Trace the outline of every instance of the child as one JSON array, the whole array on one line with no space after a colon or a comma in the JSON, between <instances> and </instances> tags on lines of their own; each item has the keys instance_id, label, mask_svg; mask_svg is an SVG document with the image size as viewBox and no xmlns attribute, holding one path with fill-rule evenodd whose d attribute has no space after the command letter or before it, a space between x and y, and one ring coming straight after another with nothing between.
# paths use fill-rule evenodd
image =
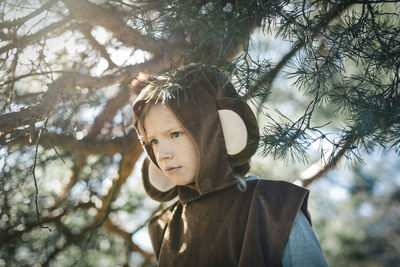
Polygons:
<instances>
[{"instance_id":1,"label":"child","mask_svg":"<svg viewBox=\"0 0 400 267\"><path fill-rule=\"evenodd\" d=\"M143 182L146 192L157 201L168 201L178 196L178 200L169 207L156 214L149 223L149 231L158 266L327 266L317 240L310 226L311 221L307 209L308 190L286 182L262 180L254 176L244 177L249 169L250 158L257 150L259 138L259 131L256 119L248 105L239 99L232 85L215 69L192 65L176 72L173 79L163 76L156 79L140 93L133 105L133 119L137 133L148 156L144 162L142 169Z\"/></svg>"}]
</instances>

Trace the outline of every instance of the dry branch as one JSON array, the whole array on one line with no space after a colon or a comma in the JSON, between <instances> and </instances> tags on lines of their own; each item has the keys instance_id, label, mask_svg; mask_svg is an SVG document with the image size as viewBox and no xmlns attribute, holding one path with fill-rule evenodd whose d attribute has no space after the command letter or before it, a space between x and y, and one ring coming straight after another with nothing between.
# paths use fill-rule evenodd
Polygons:
<instances>
[{"instance_id":1,"label":"dry branch","mask_svg":"<svg viewBox=\"0 0 400 267\"><path fill-rule=\"evenodd\" d=\"M0 24L0 28L10 28L24 24L25 22L34 17L38 15L44 11L48 9L54 4L60 0L50 0L47 2L39 8L34 11L26 16L21 18L10 21L1 22Z\"/></svg>"},{"instance_id":2,"label":"dry branch","mask_svg":"<svg viewBox=\"0 0 400 267\"><path fill-rule=\"evenodd\" d=\"M57 197L53 208L58 208L61 204L68 196L70 191L79 180L80 178L80 173L86 162L86 157L78 155L75 160L74 165L71 176L70 176L68 184L63 188Z\"/></svg>"},{"instance_id":3,"label":"dry branch","mask_svg":"<svg viewBox=\"0 0 400 267\"><path fill-rule=\"evenodd\" d=\"M83 240L84 236L93 233L98 227L103 226L107 219L108 213L108 209L111 205L111 204L117 197L120 191L122 185L124 184L131 173L136 162L141 153L141 149L139 144L136 149L130 149L126 146L126 152L122 160L121 169L118 175L115 176L113 183L109 190L107 194L103 199L101 208L99 209L95 219L93 223L78 234L68 237L67 241L62 245L60 247L56 247L54 251L50 254L43 266L47 266L54 257L60 252L72 244L77 242ZM129 247L132 249L136 249L139 253L144 252L146 257L149 254L141 250L137 245L133 244Z\"/></svg>"},{"instance_id":4,"label":"dry branch","mask_svg":"<svg viewBox=\"0 0 400 267\"><path fill-rule=\"evenodd\" d=\"M82 88L87 88L96 89L101 88L115 84L120 83L126 80L133 79L141 72L152 74L162 72L169 69L172 63L169 60L162 57L156 57L143 63L138 64L119 69L110 74L105 75L101 77L95 77L88 75L76 74L76 86ZM170 53L174 58L178 51L175 53Z\"/></svg>"},{"instance_id":5,"label":"dry branch","mask_svg":"<svg viewBox=\"0 0 400 267\"><path fill-rule=\"evenodd\" d=\"M142 249L132 241L132 233L128 233L112 222L110 218L109 218L103 223L103 228L107 231L111 233L113 233L121 237L128 246L129 247L131 251L135 251L141 254L146 261L150 261L154 258L154 254L150 253L147 252Z\"/></svg>"},{"instance_id":6,"label":"dry branch","mask_svg":"<svg viewBox=\"0 0 400 267\"><path fill-rule=\"evenodd\" d=\"M78 140L71 136L53 133L43 132L39 142L42 147L50 149L52 145L67 151L73 152L75 155L86 156L94 154L97 155L113 155L122 152L123 142L123 138L115 138L111 140L104 140L93 138L85 138L81 140ZM11 137L12 141L7 142L0 139L0 145L9 146L21 145L26 146L32 146L36 140L34 138L32 144L28 140L28 134L24 131L14 131L12 135L16 137ZM126 145L128 150L137 151L140 155L141 147L136 135L132 130L127 136Z\"/></svg>"},{"instance_id":7,"label":"dry branch","mask_svg":"<svg viewBox=\"0 0 400 267\"><path fill-rule=\"evenodd\" d=\"M11 229L8 231L4 231L0 236L0 249L3 249L8 246L18 241L24 233L27 233L39 227L39 221L34 221L24 225L24 229L18 230ZM91 201L87 203L80 203L70 208L53 210L53 211L49 213L49 216L43 217L41 219L42 224L54 223L58 223L61 218L78 209L88 209L96 206Z\"/></svg>"},{"instance_id":8,"label":"dry branch","mask_svg":"<svg viewBox=\"0 0 400 267\"><path fill-rule=\"evenodd\" d=\"M54 71L36 72L32 72L24 74L10 78L7 80L1 83L0 82L0 87L11 83L15 83L15 82L25 78L33 76L37 76L51 74L61 74L72 73L69 71L60 71L52 70ZM26 94L29 95L29 93ZM21 97L23 97L22 95Z\"/></svg>"},{"instance_id":9,"label":"dry branch","mask_svg":"<svg viewBox=\"0 0 400 267\"><path fill-rule=\"evenodd\" d=\"M71 245L75 243L83 242L84 237L94 231L98 227L99 221L96 220L90 225L77 234L73 235L67 235L67 239L61 246L55 247L53 252L48 256L46 260L43 264L43 266L48 266L52 259L56 257L58 253L62 251ZM133 250L138 252L146 259L150 258L153 256L152 255L146 252L134 243L131 240L129 247ZM113 225L108 223L106 219L103 225L103 227L105 223L108 231L112 230L116 231L117 229L113 227ZM124 239L124 234L122 231L118 231L118 235L123 237Z\"/></svg>"},{"instance_id":10,"label":"dry branch","mask_svg":"<svg viewBox=\"0 0 400 267\"><path fill-rule=\"evenodd\" d=\"M3 132L9 131L16 128L34 123L45 119L61 100L64 92L75 87L80 88L87 88L96 89L112 85L122 81L135 78L139 72L157 73L167 69L170 65L161 56L143 63L124 68L112 74L106 75L102 77L95 77L87 75L83 75L76 73L66 73L49 86L48 92L43 98L39 104L29 107L21 109L20 111L12 112L0 115L0 131Z\"/></svg>"},{"instance_id":11,"label":"dry branch","mask_svg":"<svg viewBox=\"0 0 400 267\"><path fill-rule=\"evenodd\" d=\"M94 122L88 135L89 137L93 137L99 134L104 125L104 123L111 120L122 106L124 106L129 100L130 96L134 93L139 92L146 84L144 81L137 79L130 85L128 85L128 81L121 83L119 93L115 97L111 99L103 109L101 113L97 116Z\"/></svg>"},{"instance_id":12,"label":"dry branch","mask_svg":"<svg viewBox=\"0 0 400 267\"><path fill-rule=\"evenodd\" d=\"M48 266L51 260L57 256L59 252L63 251L65 249L71 245L75 243L82 242L83 238L88 234L95 230L97 226L97 222L95 222L90 225L77 234L73 235L67 234L66 233L67 239L62 245L55 247L53 252L48 256L46 260L42 265L43 266Z\"/></svg>"},{"instance_id":13,"label":"dry branch","mask_svg":"<svg viewBox=\"0 0 400 267\"><path fill-rule=\"evenodd\" d=\"M110 56L106 50L106 49L104 46L97 42L97 40L92 36L91 31L91 26L87 24L84 24L79 26L79 28L82 33L89 42L92 47L98 51L101 55L108 63L108 69L111 69L117 67L117 65L111 60Z\"/></svg>"},{"instance_id":14,"label":"dry branch","mask_svg":"<svg viewBox=\"0 0 400 267\"><path fill-rule=\"evenodd\" d=\"M67 30L67 27L61 28L66 25L70 22L72 18L69 16L65 18L46 27L33 34L14 41L0 48L0 54L2 54L12 49L17 48L21 49L32 43L39 41L45 37L50 33L56 30L58 30L57 34L61 34L63 31Z\"/></svg>"},{"instance_id":15,"label":"dry branch","mask_svg":"<svg viewBox=\"0 0 400 267\"><path fill-rule=\"evenodd\" d=\"M139 32L128 26L122 18L120 13L114 9L110 8L109 6L105 7L91 3L85 0L63 0L77 21L81 23L88 23L94 26L96 25L101 26L108 30L119 40L127 46L152 52L155 54L160 54L162 44L161 42L142 35Z\"/></svg>"},{"instance_id":16,"label":"dry branch","mask_svg":"<svg viewBox=\"0 0 400 267\"><path fill-rule=\"evenodd\" d=\"M309 186L309 185L322 177L330 170L336 166L340 160L346 153L348 150L350 146L350 142L348 142L344 144L344 146L338 151L337 151L336 155L332 156L328 163L324 166L317 172L313 175L309 177L306 177L300 179L302 180L297 180L295 183L305 187Z\"/></svg>"},{"instance_id":17,"label":"dry branch","mask_svg":"<svg viewBox=\"0 0 400 267\"><path fill-rule=\"evenodd\" d=\"M113 182L109 189L107 194L102 200L102 206L99 210L98 215L97 213L97 218L102 219L100 218L105 218L107 211L108 207L110 207L111 203L116 199L120 192L121 186L125 183L127 179L130 175L134 167L137 160L141 154L142 149L139 144L135 150L126 148L126 153L122 160L121 169L118 174L115 175Z\"/></svg>"},{"instance_id":18,"label":"dry branch","mask_svg":"<svg viewBox=\"0 0 400 267\"><path fill-rule=\"evenodd\" d=\"M0 115L0 131L8 131L18 127L30 124L33 124L38 121L44 120L57 105L61 100L65 88L73 87L75 81L73 75L66 75L62 76L49 86L48 92L43 98L39 104L26 108L21 109L21 110Z\"/></svg>"}]
</instances>

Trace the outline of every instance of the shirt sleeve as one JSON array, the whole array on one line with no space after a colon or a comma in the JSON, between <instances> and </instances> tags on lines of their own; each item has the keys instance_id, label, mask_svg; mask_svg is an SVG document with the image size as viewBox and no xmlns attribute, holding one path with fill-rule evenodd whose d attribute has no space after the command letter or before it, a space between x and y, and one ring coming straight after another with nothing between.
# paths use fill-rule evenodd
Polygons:
<instances>
[{"instance_id":1,"label":"shirt sleeve","mask_svg":"<svg viewBox=\"0 0 400 267\"><path fill-rule=\"evenodd\" d=\"M312 267L321 266L328 266L328 265L323 255L319 242L308 221L302 211L299 211L294 224L291 231L288 241L284 249L282 259L282 267L303 267L314 266Z\"/></svg>"}]
</instances>

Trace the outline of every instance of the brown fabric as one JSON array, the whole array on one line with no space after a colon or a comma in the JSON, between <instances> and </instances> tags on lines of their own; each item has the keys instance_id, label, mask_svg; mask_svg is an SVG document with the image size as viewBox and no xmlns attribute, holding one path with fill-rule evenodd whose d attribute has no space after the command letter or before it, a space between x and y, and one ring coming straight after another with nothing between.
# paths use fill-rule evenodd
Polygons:
<instances>
[{"instance_id":1,"label":"brown fabric","mask_svg":"<svg viewBox=\"0 0 400 267\"><path fill-rule=\"evenodd\" d=\"M251 109L245 102L241 100L228 97L222 97L217 99L217 104L218 110L226 109L235 111L243 120L245 123L246 128L248 137L246 148L239 153L235 155L229 155L230 162L234 166L240 166L246 164L253 154L254 155L258 147L258 143L260 138L258 124L256 118Z\"/></svg>"},{"instance_id":2,"label":"brown fabric","mask_svg":"<svg viewBox=\"0 0 400 267\"><path fill-rule=\"evenodd\" d=\"M153 199L160 202L164 202L169 201L176 197L178 195L177 188L176 186L169 190L164 192L159 190L152 185L149 180L148 169L150 163L148 158L146 158L143 163L142 168L142 180L146 193Z\"/></svg>"},{"instance_id":3,"label":"brown fabric","mask_svg":"<svg viewBox=\"0 0 400 267\"><path fill-rule=\"evenodd\" d=\"M308 191L302 188L286 182L282 182L262 180L248 182L247 190L243 192L239 191L235 185L220 191L208 194L197 200L184 205L178 201L168 208L155 215L149 223L149 231L156 257L160 267L199 266L250 266L254 267L261 266L280 266L284 247L287 241L297 213L301 209L308 218L307 207Z\"/></svg>"}]
</instances>

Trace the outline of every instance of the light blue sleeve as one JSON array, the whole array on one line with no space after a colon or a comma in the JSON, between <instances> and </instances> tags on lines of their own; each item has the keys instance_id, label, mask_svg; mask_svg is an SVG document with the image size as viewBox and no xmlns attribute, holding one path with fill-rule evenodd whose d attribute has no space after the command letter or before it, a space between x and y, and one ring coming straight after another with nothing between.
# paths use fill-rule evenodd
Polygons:
<instances>
[{"instance_id":1,"label":"light blue sleeve","mask_svg":"<svg viewBox=\"0 0 400 267\"><path fill-rule=\"evenodd\" d=\"M323 255L319 242L308 221L302 211L300 211L297 216L295 222L293 226L287 243L284 249L282 260L282 267L311 267L328 266L328 265Z\"/></svg>"}]
</instances>

